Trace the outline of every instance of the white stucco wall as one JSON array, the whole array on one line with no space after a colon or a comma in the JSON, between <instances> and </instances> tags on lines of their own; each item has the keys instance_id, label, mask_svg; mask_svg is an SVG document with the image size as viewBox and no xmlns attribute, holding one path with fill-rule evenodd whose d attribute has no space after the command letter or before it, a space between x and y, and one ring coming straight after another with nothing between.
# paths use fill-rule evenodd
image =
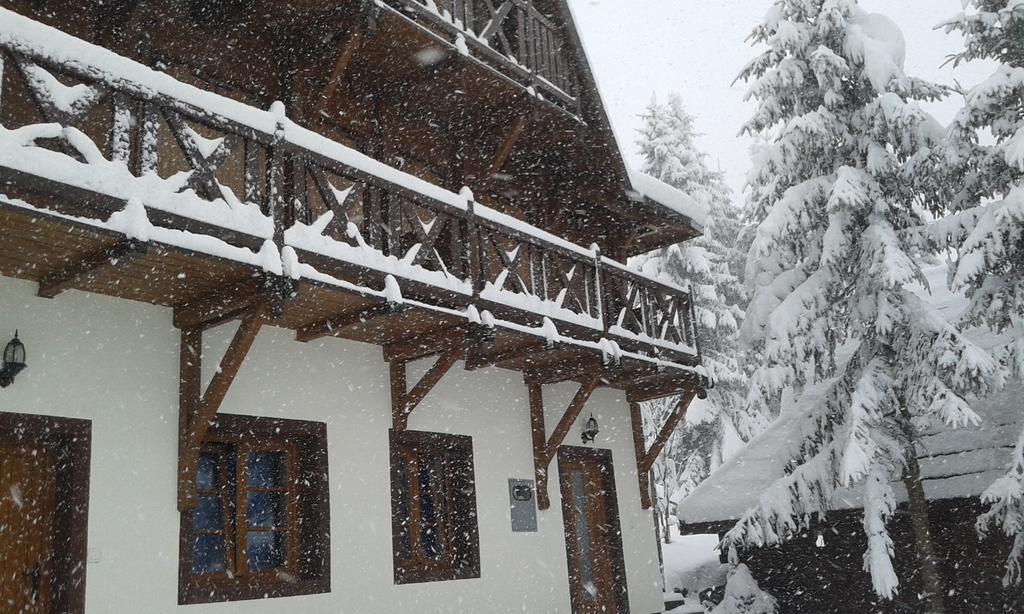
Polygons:
<instances>
[{"instance_id":1,"label":"white stucco wall","mask_svg":"<svg viewBox=\"0 0 1024 614\"><path fill-rule=\"evenodd\" d=\"M98 614L157 613L180 611L275 613L474 612L570 612L564 537L557 478L550 484L551 508L540 513L537 533L513 533L509 526L507 478L533 478L529 414L526 390L519 373L497 369L452 370L411 415L409 429L463 433L473 437L480 536L481 575L479 579L395 586L392 579L388 438L390 419L388 372L379 347L331 338L302 345L289 330L264 327L221 408L221 412L323 421L327 424L331 501L331 590L328 594L204 605L177 606L178 526L176 484L178 333L171 325L171 310L72 291L51 300L36 298L34 284L0 276L0 343L17 328L28 350L28 366L13 385L0 391L0 410L91 419L92 439L86 612ZM588 403L581 421L592 411L602 427L596 445L613 450L631 612L639 614L662 611L658 560L651 513L640 508L628 411L623 395L601 388ZM550 433L576 388L566 384L546 392L547 424ZM208 333L204 361L208 377L236 325L229 324ZM578 444L580 425L575 425L565 443Z\"/></svg>"}]
</instances>

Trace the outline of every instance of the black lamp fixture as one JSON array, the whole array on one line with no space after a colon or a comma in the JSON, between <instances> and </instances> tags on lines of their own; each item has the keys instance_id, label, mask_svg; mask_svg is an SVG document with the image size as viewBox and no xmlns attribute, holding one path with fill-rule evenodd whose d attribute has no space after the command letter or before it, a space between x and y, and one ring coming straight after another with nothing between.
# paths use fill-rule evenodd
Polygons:
<instances>
[{"instance_id":1,"label":"black lamp fixture","mask_svg":"<svg viewBox=\"0 0 1024 614\"><path fill-rule=\"evenodd\" d=\"M27 366L25 361L26 355L24 344L19 340L17 330L14 337L6 346L3 353L3 362L0 368L0 387L6 387L14 381L16 375L22 371Z\"/></svg>"},{"instance_id":2,"label":"black lamp fixture","mask_svg":"<svg viewBox=\"0 0 1024 614\"><path fill-rule=\"evenodd\" d=\"M594 442L599 430L598 424L592 413L585 424L581 434L582 443Z\"/></svg>"}]
</instances>

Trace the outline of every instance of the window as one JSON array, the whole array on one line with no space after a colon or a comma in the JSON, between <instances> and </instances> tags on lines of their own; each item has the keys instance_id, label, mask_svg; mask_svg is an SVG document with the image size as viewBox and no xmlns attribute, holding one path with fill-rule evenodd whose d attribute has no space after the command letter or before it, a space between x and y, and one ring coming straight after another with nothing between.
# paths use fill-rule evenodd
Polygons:
<instances>
[{"instance_id":1,"label":"window","mask_svg":"<svg viewBox=\"0 0 1024 614\"><path fill-rule=\"evenodd\" d=\"M480 576L479 547L471 437L465 436L409 431L391 431L391 462L394 577L396 584L475 578Z\"/></svg>"},{"instance_id":2,"label":"window","mask_svg":"<svg viewBox=\"0 0 1024 614\"><path fill-rule=\"evenodd\" d=\"M225 415L219 415L210 429L197 461L195 509L181 516L179 603L201 603L316 593L329 591L329 507L325 424L320 423Z\"/></svg>"}]
</instances>

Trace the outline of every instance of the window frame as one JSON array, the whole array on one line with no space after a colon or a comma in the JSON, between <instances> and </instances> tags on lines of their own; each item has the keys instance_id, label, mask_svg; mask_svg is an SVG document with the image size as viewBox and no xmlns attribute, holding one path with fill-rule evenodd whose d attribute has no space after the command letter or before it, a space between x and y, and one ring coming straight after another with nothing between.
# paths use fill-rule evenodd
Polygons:
<instances>
[{"instance_id":1,"label":"window frame","mask_svg":"<svg viewBox=\"0 0 1024 614\"><path fill-rule=\"evenodd\" d=\"M472 441L470 436L417 431L396 431L392 429L390 435L392 543L394 584L406 584L480 578L479 537ZM418 466L422 459L440 457L441 475L432 472L431 484L442 483L443 499L432 497L440 551L438 558L431 558L418 554L423 532L420 502L422 497ZM403 554L403 534L408 536L408 555ZM404 502L408 509L405 515L400 512ZM416 467L416 472L409 472L409 466ZM439 508L444 517L437 518ZM465 540L455 538L462 535L467 536Z\"/></svg>"},{"instance_id":2,"label":"window frame","mask_svg":"<svg viewBox=\"0 0 1024 614\"><path fill-rule=\"evenodd\" d=\"M203 574L193 573L193 545L195 536L208 531L193 529L193 509L180 514L179 543L179 605L291 596L330 592L329 480L328 475L326 427L324 423L295 420L219 414L215 418L203 443L203 454L215 451L225 459L234 456L234 492L228 492L225 463L218 463L220 485L212 489L197 489L197 494L219 494L221 498L221 518L225 555L225 571ZM247 483L247 461L249 453L271 452L284 454L284 478L281 492L285 493L285 518L282 524L286 544L284 568L248 571L245 544L250 528L247 522L247 496L250 490L262 491L263 487L250 487Z\"/></svg>"}]
</instances>

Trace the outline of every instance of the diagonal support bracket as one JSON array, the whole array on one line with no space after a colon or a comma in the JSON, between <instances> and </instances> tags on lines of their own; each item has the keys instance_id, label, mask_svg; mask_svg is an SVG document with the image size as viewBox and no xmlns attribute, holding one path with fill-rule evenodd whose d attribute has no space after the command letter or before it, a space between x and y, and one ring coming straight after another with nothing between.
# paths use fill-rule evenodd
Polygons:
<instances>
[{"instance_id":1,"label":"diagonal support bracket","mask_svg":"<svg viewBox=\"0 0 1024 614\"><path fill-rule=\"evenodd\" d=\"M412 388L408 389L406 369L407 360L390 360L391 393L393 426L394 431L406 431L409 416L426 396L463 355L465 345L460 343L442 352L435 363Z\"/></svg>"},{"instance_id":2,"label":"diagonal support bracket","mask_svg":"<svg viewBox=\"0 0 1024 614\"><path fill-rule=\"evenodd\" d=\"M218 369L204 392L202 388L202 328L183 329L181 333L179 395L179 434L178 509L183 512L193 509L195 505L194 493L196 470L200 449L209 428L270 310L270 302L263 300L253 305L245 315L228 348L221 360Z\"/></svg>"},{"instance_id":3,"label":"diagonal support bracket","mask_svg":"<svg viewBox=\"0 0 1024 614\"><path fill-rule=\"evenodd\" d=\"M643 432L642 415L639 402L633 401L629 403L638 477L642 509L649 509L652 504L649 483L649 474L656 460L660 454L669 438L685 415L693 399L699 395L703 399L706 395L703 389L689 389L681 394L673 410L660 429L650 448L646 448Z\"/></svg>"},{"instance_id":4,"label":"diagonal support bracket","mask_svg":"<svg viewBox=\"0 0 1024 614\"><path fill-rule=\"evenodd\" d=\"M601 383L601 373L597 372L589 376L580 387L561 418L549 437L546 437L542 384L527 382L530 406L532 439L533 443L536 487L538 508L543 511L550 507L550 500L547 487L548 468L558 449L592 394Z\"/></svg>"}]
</instances>

